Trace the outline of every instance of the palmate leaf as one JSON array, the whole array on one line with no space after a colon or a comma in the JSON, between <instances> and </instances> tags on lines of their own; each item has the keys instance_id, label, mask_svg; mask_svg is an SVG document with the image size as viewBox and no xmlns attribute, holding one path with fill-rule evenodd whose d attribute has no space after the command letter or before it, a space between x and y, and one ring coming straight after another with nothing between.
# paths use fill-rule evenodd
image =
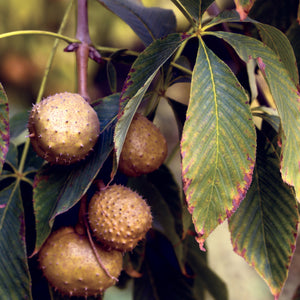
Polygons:
<instances>
[{"instance_id":1,"label":"palmate leaf","mask_svg":"<svg viewBox=\"0 0 300 300\"><path fill-rule=\"evenodd\" d=\"M5 92L0 82L0 175L2 170L6 155L8 151L9 145L9 121L8 104L8 100Z\"/></svg>"},{"instance_id":2,"label":"palmate leaf","mask_svg":"<svg viewBox=\"0 0 300 300\"><path fill-rule=\"evenodd\" d=\"M257 158L252 183L245 198L236 212L229 220L229 227L231 234L234 251L244 258L264 279L277 299L284 283L287 277L288 270L295 246L296 242L298 217L297 204L292 188L283 182L280 173L280 150L277 144L278 137L270 126L264 126L262 131L258 131L257 146Z\"/></svg>"},{"instance_id":3,"label":"palmate leaf","mask_svg":"<svg viewBox=\"0 0 300 300\"><path fill-rule=\"evenodd\" d=\"M97 0L102 4L118 16L130 26L133 30L140 38L146 46L150 44L153 41L175 31L176 27L176 19L172 10L169 10L156 7L146 7L138 0L130 0L126 1L118 0Z\"/></svg>"},{"instance_id":4,"label":"palmate leaf","mask_svg":"<svg viewBox=\"0 0 300 300\"><path fill-rule=\"evenodd\" d=\"M300 158L300 129L300 95L288 72L276 54L269 48L261 42L253 38L238 34L225 32L211 32L209 33L223 39L231 45L242 59L246 62L251 58L256 59L257 63L267 80L271 92L276 104L283 128L282 142L281 173L284 181L290 185L294 186L298 200L300 199L300 174L299 170Z\"/></svg>"},{"instance_id":5,"label":"palmate leaf","mask_svg":"<svg viewBox=\"0 0 300 300\"><path fill-rule=\"evenodd\" d=\"M222 62L200 39L198 53L193 73L190 99L181 142L182 166L182 172L185 192L189 208L198 236L197 240L204 251L203 243L211 231L235 211L244 197L252 179L252 175L255 159L255 148L256 142L255 131L249 106L247 95L227 65Z\"/></svg>"},{"instance_id":6,"label":"palmate leaf","mask_svg":"<svg viewBox=\"0 0 300 300\"><path fill-rule=\"evenodd\" d=\"M118 162L125 138L132 119L146 92L152 81L162 65L167 61L184 41L190 37L184 34L175 33L169 35L165 38L161 39L155 41L140 54L132 66L127 78L124 84L122 93L120 99L120 106L125 107L120 114L121 116L116 125L114 139L117 162Z\"/></svg>"},{"instance_id":7,"label":"palmate leaf","mask_svg":"<svg viewBox=\"0 0 300 300\"><path fill-rule=\"evenodd\" d=\"M114 127L117 117L119 105L119 94L114 94L101 100L96 103L95 109L99 117L100 122L101 134L92 154L84 161L77 164L62 167L60 166L53 166L47 165L40 169L35 177L33 194L35 215L36 219L36 246L35 252L37 252L51 231L55 217L67 211L77 203L85 193L98 173L113 148L113 135Z\"/></svg>"},{"instance_id":8,"label":"palmate leaf","mask_svg":"<svg viewBox=\"0 0 300 300\"><path fill-rule=\"evenodd\" d=\"M16 180L11 184L0 191L0 282L0 294L3 299L32 299L31 294L31 282L27 260L27 255L25 243L25 228L24 211L20 188L20 181Z\"/></svg>"}]
</instances>

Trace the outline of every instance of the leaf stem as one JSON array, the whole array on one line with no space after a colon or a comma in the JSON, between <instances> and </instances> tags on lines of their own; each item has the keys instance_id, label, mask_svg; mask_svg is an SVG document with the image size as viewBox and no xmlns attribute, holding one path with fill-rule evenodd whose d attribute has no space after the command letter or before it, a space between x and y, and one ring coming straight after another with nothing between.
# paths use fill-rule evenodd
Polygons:
<instances>
[{"instance_id":1,"label":"leaf stem","mask_svg":"<svg viewBox=\"0 0 300 300\"><path fill-rule=\"evenodd\" d=\"M102 52L114 53L119 51L123 49L121 49L112 47L108 47L96 45L95 44L94 48L99 51ZM127 55L134 56L138 56L140 53L136 51L126 49L125 48L123 53L122 51L122 54Z\"/></svg>"},{"instance_id":2,"label":"leaf stem","mask_svg":"<svg viewBox=\"0 0 300 300\"><path fill-rule=\"evenodd\" d=\"M192 70L190 70L174 62L171 62L171 65L176 68L180 70L188 75L192 76Z\"/></svg>"},{"instance_id":3,"label":"leaf stem","mask_svg":"<svg viewBox=\"0 0 300 300\"><path fill-rule=\"evenodd\" d=\"M105 273L105 274L113 280L118 281L118 278L112 276L108 270L103 263L99 255L92 237L89 226L87 218L87 196L85 195L81 198L80 202L80 206L78 219L79 231L80 229L80 232L82 227L87 235L89 242L98 263ZM80 234L84 234L79 232L78 232Z\"/></svg>"},{"instance_id":4,"label":"leaf stem","mask_svg":"<svg viewBox=\"0 0 300 300\"><path fill-rule=\"evenodd\" d=\"M38 30L20 30L16 31L8 32L1 34L0 35L0 39L10 37L26 35L40 35L44 36L53 37L64 41L68 43L76 43L80 42L76 39L71 38L67 36L61 35L60 33L56 33L48 31Z\"/></svg>"},{"instance_id":5,"label":"leaf stem","mask_svg":"<svg viewBox=\"0 0 300 300\"><path fill-rule=\"evenodd\" d=\"M56 38L52 49L51 54L48 60L45 72L42 80L37 98L36 103L40 102L45 89L47 79L48 79L49 74L54 58L59 42L59 38ZM30 143L30 139L28 138L25 143L20 161L19 167L18 169L19 173L22 173L24 169L26 159L29 149ZM69 3L57 34L53 34L56 36L62 36L60 33L62 32L66 25L73 3L76 0L74 0Z\"/></svg>"}]
</instances>

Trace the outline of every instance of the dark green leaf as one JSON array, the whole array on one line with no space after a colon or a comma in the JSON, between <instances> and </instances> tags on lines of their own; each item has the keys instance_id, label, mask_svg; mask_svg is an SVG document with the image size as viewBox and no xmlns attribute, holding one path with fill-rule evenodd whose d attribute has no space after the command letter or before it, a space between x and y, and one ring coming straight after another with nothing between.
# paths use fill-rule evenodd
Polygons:
<instances>
[{"instance_id":1,"label":"dark green leaf","mask_svg":"<svg viewBox=\"0 0 300 300\"><path fill-rule=\"evenodd\" d=\"M235 211L244 197L252 179L252 175L255 159L255 149L256 141L255 132L247 96L245 92L227 65L222 61L204 44L203 40L199 40L199 48L192 79L191 94L181 142L182 164L182 169L184 188L189 209L198 235L197 239L202 249L206 238L215 228Z\"/></svg>"},{"instance_id":2,"label":"dark green leaf","mask_svg":"<svg viewBox=\"0 0 300 300\"><path fill-rule=\"evenodd\" d=\"M274 51L281 60L296 86L299 82L299 76L297 68L296 58L292 47L287 37L281 31L276 28L272 26L256 22L254 24L259 31L262 41L269 47Z\"/></svg>"},{"instance_id":3,"label":"dark green leaf","mask_svg":"<svg viewBox=\"0 0 300 300\"><path fill-rule=\"evenodd\" d=\"M32 299L31 294L31 282L27 260L27 256L25 242L25 229L24 210L20 190L19 181L16 181L0 191L0 246L0 292L1 298L6 299L18 300L21 299Z\"/></svg>"},{"instance_id":4,"label":"dark green leaf","mask_svg":"<svg viewBox=\"0 0 300 300\"><path fill-rule=\"evenodd\" d=\"M97 0L102 4L118 16L130 26L133 30L140 38L145 45L149 45L153 40L160 38L169 34L176 30L176 20L173 11L156 7L144 7L141 1L135 0L128 1L116 0Z\"/></svg>"},{"instance_id":5,"label":"dark green leaf","mask_svg":"<svg viewBox=\"0 0 300 300\"><path fill-rule=\"evenodd\" d=\"M27 124L29 116L29 112L25 111L23 111L14 115L10 120L10 137L11 141L15 142L16 139L21 135L22 135L23 141L24 142L26 138L27 132Z\"/></svg>"},{"instance_id":6,"label":"dark green leaf","mask_svg":"<svg viewBox=\"0 0 300 300\"><path fill-rule=\"evenodd\" d=\"M100 122L101 134L93 152L85 161L65 167L59 166L53 166L47 165L42 168L35 177L34 186L34 192L33 196L36 219L37 238L36 243L36 252L40 248L43 243L50 233L55 217L67 211L77 203L86 192L113 148L113 133L119 106L118 107L119 95L115 94L96 102L95 110L97 111Z\"/></svg>"},{"instance_id":7,"label":"dark green leaf","mask_svg":"<svg viewBox=\"0 0 300 300\"><path fill-rule=\"evenodd\" d=\"M249 22L253 24L258 30L262 40L264 44L271 48L278 57L282 62L289 73L295 85L298 83L299 79L295 55L292 47L286 35L276 28L272 26L258 22L248 17L243 22ZM210 25L216 25L223 22L240 22L240 18L235 11L224 11L219 15L211 21Z\"/></svg>"},{"instance_id":8,"label":"dark green leaf","mask_svg":"<svg viewBox=\"0 0 300 300\"><path fill-rule=\"evenodd\" d=\"M200 294L206 288L216 300L224 300L228 299L228 294L226 284L211 270L207 264L206 253L200 250L198 244L192 236L188 235L184 241L186 250L186 262L193 271L195 275L195 280L193 289L195 296Z\"/></svg>"},{"instance_id":9,"label":"dark green leaf","mask_svg":"<svg viewBox=\"0 0 300 300\"><path fill-rule=\"evenodd\" d=\"M299 200L300 192L300 174L299 170L300 158L300 133L300 108L299 93L297 89L285 67L273 51L261 42L248 36L226 32L211 32L209 33L223 39L231 45L242 59L246 62L251 58L256 60L260 69L266 78L272 95L275 101L281 121L283 130L282 141L282 150L281 173L284 181L289 184L295 187L296 193Z\"/></svg>"},{"instance_id":10,"label":"dark green leaf","mask_svg":"<svg viewBox=\"0 0 300 300\"><path fill-rule=\"evenodd\" d=\"M125 108L121 117L117 123L114 138L117 161L118 161L126 135L132 119L148 88L160 68L189 36L179 34L172 34L163 39L154 42L140 54L132 66L127 79L124 85L120 100L121 106Z\"/></svg>"},{"instance_id":11,"label":"dark green leaf","mask_svg":"<svg viewBox=\"0 0 300 300\"><path fill-rule=\"evenodd\" d=\"M174 179L172 174L166 165L162 165L159 169L147 175L147 178L158 190L163 198L164 202L168 205L170 212L172 213L175 224L175 228L177 233L179 237L183 237L183 205L182 200L180 196L180 190L177 184Z\"/></svg>"},{"instance_id":12,"label":"dark green leaf","mask_svg":"<svg viewBox=\"0 0 300 300\"><path fill-rule=\"evenodd\" d=\"M278 137L274 131L270 126L263 126L263 131L258 131L257 136L257 158L252 183L245 198L236 212L230 219L229 223L234 251L244 258L264 279L267 283L275 297L278 297L284 283L287 277L288 270L296 243L297 227L299 216L297 209L297 202L292 188L283 182L280 173L280 149L278 146Z\"/></svg>"},{"instance_id":13,"label":"dark green leaf","mask_svg":"<svg viewBox=\"0 0 300 300\"><path fill-rule=\"evenodd\" d=\"M273 127L276 132L279 132L280 128L280 119L278 116L271 114L270 114L262 108L255 108L255 110L253 110L253 116L259 117L263 119L263 120L267 122Z\"/></svg>"},{"instance_id":14,"label":"dark green leaf","mask_svg":"<svg viewBox=\"0 0 300 300\"><path fill-rule=\"evenodd\" d=\"M192 289L193 280L183 275L177 263L173 249L173 246L162 236L158 233L152 233L155 234L154 238L148 238L146 245L145 259L143 267L141 271L143 275L141 278L135 279L134 286L134 300L164 300L168 299L177 300L195 300Z\"/></svg>"},{"instance_id":15,"label":"dark green leaf","mask_svg":"<svg viewBox=\"0 0 300 300\"><path fill-rule=\"evenodd\" d=\"M254 5L251 10L249 14L252 18L260 22L271 25L275 27L285 33L288 29L293 21L296 21L297 13L299 2L298 0L287 1L273 0L256 0Z\"/></svg>"},{"instance_id":16,"label":"dark green leaf","mask_svg":"<svg viewBox=\"0 0 300 300\"><path fill-rule=\"evenodd\" d=\"M73 167L67 167L67 168L56 166L50 167L48 164L38 171L34 179L33 194L34 207L36 222L36 230L37 234L36 241L36 247L35 252L37 252L43 243L50 233L53 225L54 220L52 217L58 202L64 192L64 184L67 183L69 175L71 174ZM81 194L79 192L79 196L71 200L76 201L80 198Z\"/></svg>"},{"instance_id":17,"label":"dark green leaf","mask_svg":"<svg viewBox=\"0 0 300 300\"><path fill-rule=\"evenodd\" d=\"M300 27L298 22L296 21L294 21L294 22L291 26L286 34L288 38L291 43L292 47L293 47L296 58L298 71L298 75L299 75L300 67L300 38L299 40L300 32ZM300 5L299 3L299 7L300 9Z\"/></svg>"},{"instance_id":18,"label":"dark green leaf","mask_svg":"<svg viewBox=\"0 0 300 300\"><path fill-rule=\"evenodd\" d=\"M193 21L196 26L198 26L201 21L201 14L202 16L204 12L209 6L211 4L215 1L211 0L201 0L203 1L195 0L179 0L179 1L184 9L188 14ZM177 6L179 6L177 0L172 0L173 3Z\"/></svg>"},{"instance_id":19,"label":"dark green leaf","mask_svg":"<svg viewBox=\"0 0 300 300\"><path fill-rule=\"evenodd\" d=\"M108 61L107 66L107 70L106 68L107 74L107 76L110 89L112 93L116 93L117 89L117 75L116 70L112 62L110 61Z\"/></svg>"},{"instance_id":20,"label":"dark green leaf","mask_svg":"<svg viewBox=\"0 0 300 300\"><path fill-rule=\"evenodd\" d=\"M201 13L201 7L200 9L201 1L197 0L180 0L180 2L186 11L187 11L194 21L195 24L199 24L200 17Z\"/></svg>"},{"instance_id":21,"label":"dark green leaf","mask_svg":"<svg viewBox=\"0 0 300 300\"><path fill-rule=\"evenodd\" d=\"M8 100L5 92L0 82L0 174L1 174L6 155L8 151L9 145L9 119L8 104Z\"/></svg>"},{"instance_id":22,"label":"dark green leaf","mask_svg":"<svg viewBox=\"0 0 300 300\"><path fill-rule=\"evenodd\" d=\"M18 166L18 150L15 144L11 143L9 147L9 150L6 157L6 163L10 164L10 166L17 170Z\"/></svg>"},{"instance_id":23,"label":"dark green leaf","mask_svg":"<svg viewBox=\"0 0 300 300\"><path fill-rule=\"evenodd\" d=\"M174 216L172 214L168 205L163 197L166 195L160 186L156 186L149 181L148 181L146 177L141 177L137 178L130 178L127 185L144 197L151 208L151 212L153 217L153 228L161 233L170 241L174 248L178 262L182 270L184 269L183 260L183 250L181 242L181 237L176 231L176 224ZM165 186L164 190L167 191L171 187ZM176 199L173 200L176 201Z\"/></svg>"}]
</instances>

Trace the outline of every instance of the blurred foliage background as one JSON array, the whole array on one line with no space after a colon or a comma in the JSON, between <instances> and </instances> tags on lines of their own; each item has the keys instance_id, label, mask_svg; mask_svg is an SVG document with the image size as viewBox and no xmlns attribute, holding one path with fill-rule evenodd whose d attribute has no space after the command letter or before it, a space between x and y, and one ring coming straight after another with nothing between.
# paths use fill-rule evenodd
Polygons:
<instances>
[{"instance_id":1,"label":"blurred foliage background","mask_svg":"<svg viewBox=\"0 0 300 300\"><path fill-rule=\"evenodd\" d=\"M0 39L0 80L8 96L11 116L20 111L29 110L36 99L48 59L52 50L54 39L50 37L31 35ZM209 259L212 267L228 285L231 300L239 299L250 300L265 300L272 299L267 287L261 278L239 257L232 250L227 225L223 224L208 238ZM17 30L43 30L57 32L69 0L10 0L8 1L0 1L0 34ZM89 5L89 15L90 33L93 44L122 49L140 50L144 48L139 39L127 24L103 7L95 0L90 0ZM293 45L299 66L300 56L299 25L296 20L297 8L300 2L296 0L282 1L278 0L272 1L257 0L250 15L256 20L273 25L285 32ZM44 96L64 91L76 91L76 75L75 54L63 51L67 44L61 41L47 82ZM105 64L98 64L90 59L89 66L89 92L92 100L109 94ZM296 286L300 285L300 251L295 255L290 278L280 300L290 300ZM144 0L144 6L157 6L171 9L176 13L178 31L184 31L189 24L170 0ZM76 22L76 12L74 6L63 34L75 38ZM122 78L125 79L129 66L123 65L118 68L120 80L117 90L121 89ZM105 300L120 299L120 293L115 287L105 296ZM131 299L130 286L127 295L122 294L122 299ZM220 0L219 2L224 5L228 1ZM179 93L187 94L184 91L175 91Z\"/></svg>"},{"instance_id":2,"label":"blurred foliage background","mask_svg":"<svg viewBox=\"0 0 300 300\"><path fill-rule=\"evenodd\" d=\"M36 97L46 65L47 61L52 49L54 39L50 37L30 35L6 38L0 40L0 81L4 86L9 98L11 115L24 108L30 108ZM67 6L68 0L31 0L25 1L12 0L8 1L0 1L0 33L18 30L43 30L57 32ZM98 1L89 1L89 29L93 44L122 49L142 49L142 45L139 39L127 24L105 8ZM46 85L45 96L62 91L76 91L76 76L75 53L64 53L63 49L68 45L64 42L60 41L58 50ZM104 65L100 65L90 59L89 66L89 90L92 100L107 94L106 70ZM188 24L173 4L169 1L148 0L143 2L147 6L156 6L172 8L177 15L178 29L183 30ZM74 6L63 34L75 38L76 30L76 12ZM123 68L120 72L126 72L129 70Z\"/></svg>"}]
</instances>

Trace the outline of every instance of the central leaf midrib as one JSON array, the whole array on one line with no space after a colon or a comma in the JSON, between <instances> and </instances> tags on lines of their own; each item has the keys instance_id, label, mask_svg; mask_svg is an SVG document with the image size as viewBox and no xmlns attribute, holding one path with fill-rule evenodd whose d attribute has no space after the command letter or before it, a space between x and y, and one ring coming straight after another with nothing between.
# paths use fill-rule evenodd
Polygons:
<instances>
[{"instance_id":1,"label":"central leaf midrib","mask_svg":"<svg viewBox=\"0 0 300 300\"><path fill-rule=\"evenodd\" d=\"M219 154L219 127L218 110L217 95L215 82L214 77L214 75L207 50L203 40L199 38L201 44L205 55L209 70L209 72L211 80L213 96L215 110L216 128L216 134L215 132L216 138L216 148L215 146L216 155L215 164L213 172L213 178L212 183L210 188L208 205L207 209L209 210L209 208L211 204L213 195L213 191L215 187L215 183L218 166Z\"/></svg>"}]
</instances>

